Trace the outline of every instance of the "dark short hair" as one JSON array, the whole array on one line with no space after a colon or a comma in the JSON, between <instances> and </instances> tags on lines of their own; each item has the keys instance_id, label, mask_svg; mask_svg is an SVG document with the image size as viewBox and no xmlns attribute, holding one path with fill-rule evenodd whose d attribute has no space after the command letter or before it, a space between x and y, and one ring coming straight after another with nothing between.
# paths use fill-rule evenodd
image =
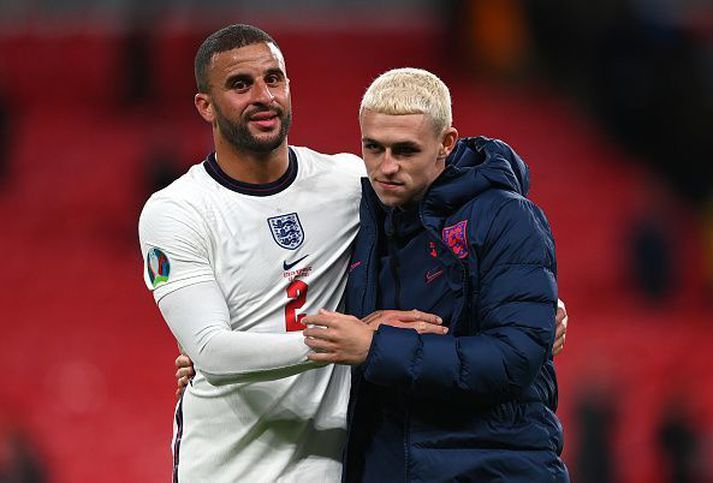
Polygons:
<instances>
[{"instance_id":1,"label":"dark short hair","mask_svg":"<svg viewBox=\"0 0 713 483\"><path fill-rule=\"evenodd\" d=\"M198 91L204 93L208 92L209 86L207 75L207 71L214 55L218 53L258 43L271 43L277 46L277 44L269 34L258 28L250 25L242 24L233 24L225 27L213 33L202 43L197 52L195 57L194 70Z\"/></svg>"}]
</instances>

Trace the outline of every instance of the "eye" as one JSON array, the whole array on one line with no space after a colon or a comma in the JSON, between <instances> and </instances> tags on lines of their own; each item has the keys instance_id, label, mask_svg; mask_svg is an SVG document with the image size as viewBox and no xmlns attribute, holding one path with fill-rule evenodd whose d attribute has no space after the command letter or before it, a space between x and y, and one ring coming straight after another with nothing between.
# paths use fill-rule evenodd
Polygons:
<instances>
[{"instance_id":1,"label":"eye","mask_svg":"<svg viewBox=\"0 0 713 483\"><path fill-rule=\"evenodd\" d=\"M363 149L368 150L366 151L376 152L381 150L381 146L379 144L369 141L363 143Z\"/></svg>"},{"instance_id":2,"label":"eye","mask_svg":"<svg viewBox=\"0 0 713 483\"><path fill-rule=\"evenodd\" d=\"M280 83L282 79L280 75L276 74L270 74L265 78L265 82L269 85L273 85L272 86L276 85Z\"/></svg>"},{"instance_id":3,"label":"eye","mask_svg":"<svg viewBox=\"0 0 713 483\"><path fill-rule=\"evenodd\" d=\"M231 88L237 90L244 90L248 88L250 84L245 80L239 79L237 79L231 83Z\"/></svg>"},{"instance_id":4,"label":"eye","mask_svg":"<svg viewBox=\"0 0 713 483\"><path fill-rule=\"evenodd\" d=\"M413 147L407 146L399 146L401 147L396 147L392 150L395 156L408 157L416 154L420 151L419 150Z\"/></svg>"}]
</instances>

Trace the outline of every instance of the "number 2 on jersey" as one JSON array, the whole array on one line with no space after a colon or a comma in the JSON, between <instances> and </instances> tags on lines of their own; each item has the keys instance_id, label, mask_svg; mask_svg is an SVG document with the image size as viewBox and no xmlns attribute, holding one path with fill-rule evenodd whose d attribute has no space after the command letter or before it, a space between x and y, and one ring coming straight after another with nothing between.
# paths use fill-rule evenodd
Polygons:
<instances>
[{"instance_id":1,"label":"number 2 on jersey","mask_svg":"<svg viewBox=\"0 0 713 483\"><path fill-rule=\"evenodd\" d=\"M305 314L296 315L296 310L302 307L306 301L306 297L308 289L308 285L304 282L300 280L295 280L287 287L287 295L290 300L285 307L286 331L297 331L305 329L300 322L305 316Z\"/></svg>"}]
</instances>

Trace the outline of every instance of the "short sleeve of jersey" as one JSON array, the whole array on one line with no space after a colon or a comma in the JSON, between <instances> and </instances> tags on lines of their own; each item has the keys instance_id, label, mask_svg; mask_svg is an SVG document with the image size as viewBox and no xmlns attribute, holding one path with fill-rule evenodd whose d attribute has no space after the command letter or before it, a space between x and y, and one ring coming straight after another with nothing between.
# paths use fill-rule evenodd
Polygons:
<instances>
[{"instance_id":1,"label":"short sleeve of jersey","mask_svg":"<svg viewBox=\"0 0 713 483\"><path fill-rule=\"evenodd\" d=\"M139 238L144 264L143 277L148 289L152 291L156 302L169 293L186 286L216 279L210 264L208 254L208 231L205 221L194 207L189 204L163 197L153 197L146 203L139 220Z\"/></svg>"}]
</instances>

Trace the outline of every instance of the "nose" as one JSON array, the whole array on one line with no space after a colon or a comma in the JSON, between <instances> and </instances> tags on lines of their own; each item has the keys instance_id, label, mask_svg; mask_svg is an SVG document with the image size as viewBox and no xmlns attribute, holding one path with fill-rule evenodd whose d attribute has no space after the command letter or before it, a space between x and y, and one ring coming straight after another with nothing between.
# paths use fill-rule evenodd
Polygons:
<instances>
[{"instance_id":1,"label":"nose","mask_svg":"<svg viewBox=\"0 0 713 483\"><path fill-rule=\"evenodd\" d=\"M384 175L391 175L395 174L398 170L399 166L397 162L391 154L390 150L388 148L384 153L384 155L381 164L381 170Z\"/></svg>"},{"instance_id":2,"label":"nose","mask_svg":"<svg viewBox=\"0 0 713 483\"><path fill-rule=\"evenodd\" d=\"M267 105L273 102L275 98L268 85L263 81L257 81L253 87L253 103L263 104Z\"/></svg>"}]
</instances>

